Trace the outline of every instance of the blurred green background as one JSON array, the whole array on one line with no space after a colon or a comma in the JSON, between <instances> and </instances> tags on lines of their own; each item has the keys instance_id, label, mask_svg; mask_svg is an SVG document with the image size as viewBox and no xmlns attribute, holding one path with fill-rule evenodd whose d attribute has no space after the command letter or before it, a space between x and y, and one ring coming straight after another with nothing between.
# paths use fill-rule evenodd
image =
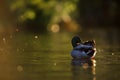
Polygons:
<instances>
[{"instance_id":1,"label":"blurred green background","mask_svg":"<svg viewBox=\"0 0 120 80\"><path fill-rule=\"evenodd\" d=\"M0 3L0 32L4 32L6 29L3 28L6 27L9 31L7 32L14 32L14 30L18 31L19 30L37 33L40 33L45 32L43 33L50 32L54 32L54 33L62 31L79 32L82 30L89 28L111 28L116 27L120 25L119 21L120 17L120 14L119 7L120 9L119 0L77 0L1 0Z\"/></svg>"},{"instance_id":2,"label":"blurred green background","mask_svg":"<svg viewBox=\"0 0 120 80\"><path fill-rule=\"evenodd\" d=\"M63 33L73 34L72 36L76 35L80 35L83 39L87 40L90 39L94 39L98 38L98 40L103 40L100 44L104 42L113 45L111 44L115 44L115 45L120 43L119 40L120 40L119 36L120 32L119 30L120 22L119 23L120 15L120 9L119 11L120 5L119 6L120 1L118 0L90 0L92 1L86 0L1 0L0 3L0 33L1 39L4 39L6 36L7 35L12 37L14 34L21 33L28 33L34 35L40 34L59 33ZM87 38L85 39L84 37L86 36Z\"/></svg>"}]
</instances>

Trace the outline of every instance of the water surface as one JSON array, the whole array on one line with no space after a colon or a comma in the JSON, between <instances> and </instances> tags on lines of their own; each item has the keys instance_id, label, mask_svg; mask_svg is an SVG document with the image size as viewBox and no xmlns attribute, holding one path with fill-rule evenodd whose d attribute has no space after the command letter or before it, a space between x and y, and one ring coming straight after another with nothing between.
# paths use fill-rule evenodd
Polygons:
<instances>
[{"instance_id":1,"label":"water surface","mask_svg":"<svg viewBox=\"0 0 120 80\"><path fill-rule=\"evenodd\" d=\"M27 34L19 34L9 35L2 37L0 37L1 38L0 49L0 80L57 80L55 79L60 80L118 80L120 73L120 61L119 63L120 57L120 48L112 45L110 45L104 42L98 38L94 38L96 39L97 46L97 54L95 59L89 60L83 60L85 61L79 60L72 60L72 57L70 56L70 52L72 49L72 47L70 43L71 38L73 35L74 34L62 33L60 34L45 34L47 35L39 34L35 35ZM104 45L100 43L105 43ZM93 36L96 37L96 35ZM84 39L86 38L84 37L83 37ZM106 48L105 46L106 44Z\"/></svg>"}]
</instances>

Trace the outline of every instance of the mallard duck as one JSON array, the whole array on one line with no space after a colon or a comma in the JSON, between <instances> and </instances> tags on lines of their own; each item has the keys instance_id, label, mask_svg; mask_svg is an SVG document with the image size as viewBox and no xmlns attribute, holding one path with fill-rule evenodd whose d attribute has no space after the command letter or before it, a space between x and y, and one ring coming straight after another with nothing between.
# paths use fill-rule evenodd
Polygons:
<instances>
[{"instance_id":1,"label":"mallard duck","mask_svg":"<svg viewBox=\"0 0 120 80\"><path fill-rule=\"evenodd\" d=\"M72 42L73 50L71 52L71 57L72 55L73 59L77 59L88 58L94 58L96 53L95 44L96 43L92 40L93 41L88 41L84 43L82 43L81 38L80 40L79 36L74 36L72 39L71 44Z\"/></svg>"}]
</instances>

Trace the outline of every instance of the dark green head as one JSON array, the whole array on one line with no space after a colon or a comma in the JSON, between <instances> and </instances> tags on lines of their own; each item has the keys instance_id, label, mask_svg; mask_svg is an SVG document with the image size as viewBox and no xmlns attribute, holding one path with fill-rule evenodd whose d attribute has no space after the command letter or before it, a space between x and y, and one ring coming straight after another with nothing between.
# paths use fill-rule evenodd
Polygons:
<instances>
[{"instance_id":1,"label":"dark green head","mask_svg":"<svg viewBox=\"0 0 120 80\"><path fill-rule=\"evenodd\" d=\"M77 46L77 43L81 43L81 41L80 37L76 36L75 35L72 39L71 43L72 43L73 48Z\"/></svg>"}]
</instances>

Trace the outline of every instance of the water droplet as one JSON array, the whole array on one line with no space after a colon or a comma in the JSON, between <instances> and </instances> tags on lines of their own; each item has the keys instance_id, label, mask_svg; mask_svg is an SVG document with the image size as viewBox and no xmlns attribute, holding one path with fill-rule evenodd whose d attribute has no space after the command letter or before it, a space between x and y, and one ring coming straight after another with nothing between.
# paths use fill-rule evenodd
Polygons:
<instances>
[{"instance_id":1,"label":"water droplet","mask_svg":"<svg viewBox=\"0 0 120 80\"><path fill-rule=\"evenodd\" d=\"M111 54L114 55L114 53Z\"/></svg>"},{"instance_id":2,"label":"water droplet","mask_svg":"<svg viewBox=\"0 0 120 80\"><path fill-rule=\"evenodd\" d=\"M6 43L6 40L4 36L3 38L3 42Z\"/></svg>"},{"instance_id":3,"label":"water droplet","mask_svg":"<svg viewBox=\"0 0 120 80\"><path fill-rule=\"evenodd\" d=\"M19 51L19 48L17 48L17 51Z\"/></svg>"},{"instance_id":4,"label":"water droplet","mask_svg":"<svg viewBox=\"0 0 120 80\"><path fill-rule=\"evenodd\" d=\"M25 51L23 48L22 51Z\"/></svg>"},{"instance_id":5,"label":"water droplet","mask_svg":"<svg viewBox=\"0 0 120 80\"><path fill-rule=\"evenodd\" d=\"M37 37L39 36L34 36L35 39L39 38Z\"/></svg>"},{"instance_id":6,"label":"water droplet","mask_svg":"<svg viewBox=\"0 0 120 80\"><path fill-rule=\"evenodd\" d=\"M13 38L12 34L11 36L10 34L10 38Z\"/></svg>"},{"instance_id":7,"label":"water droplet","mask_svg":"<svg viewBox=\"0 0 120 80\"><path fill-rule=\"evenodd\" d=\"M54 66L56 66L56 63L54 63Z\"/></svg>"},{"instance_id":8,"label":"water droplet","mask_svg":"<svg viewBox=\"0 0 120 80\"><path fill-rule=\"evenodd\" d=\"M3 38L3 42L4 41L7 39Z\"/></svg>"},{"instance_id":9,"label":"water droplet","mask_svg":"<svg viewBox=\"0 0 120 80\"><path fill-rule=\"evenodd\" d=\"M21 72L23 71L23 67L20 65L18 65L17 68L18 71Z\"/></svg>"},{"instance_id":10,"label":"water droplet","mask_svg":"<svg viewBox=\"0 0 120 80\"><path fill-rule=\"evenodd\" d=\"M28 46L28 43L25 43L25 46Z\"/></svg>"},{"instance_id":11,"label":"water droplet","mask_svg":"<svg viewBox=\"0 0 120 80\"><path fill-rule=\"evenodd\" d=\"M20 29L16 28L15 31L18 32L19 30Z\"/></svg>"}]
</instances>

